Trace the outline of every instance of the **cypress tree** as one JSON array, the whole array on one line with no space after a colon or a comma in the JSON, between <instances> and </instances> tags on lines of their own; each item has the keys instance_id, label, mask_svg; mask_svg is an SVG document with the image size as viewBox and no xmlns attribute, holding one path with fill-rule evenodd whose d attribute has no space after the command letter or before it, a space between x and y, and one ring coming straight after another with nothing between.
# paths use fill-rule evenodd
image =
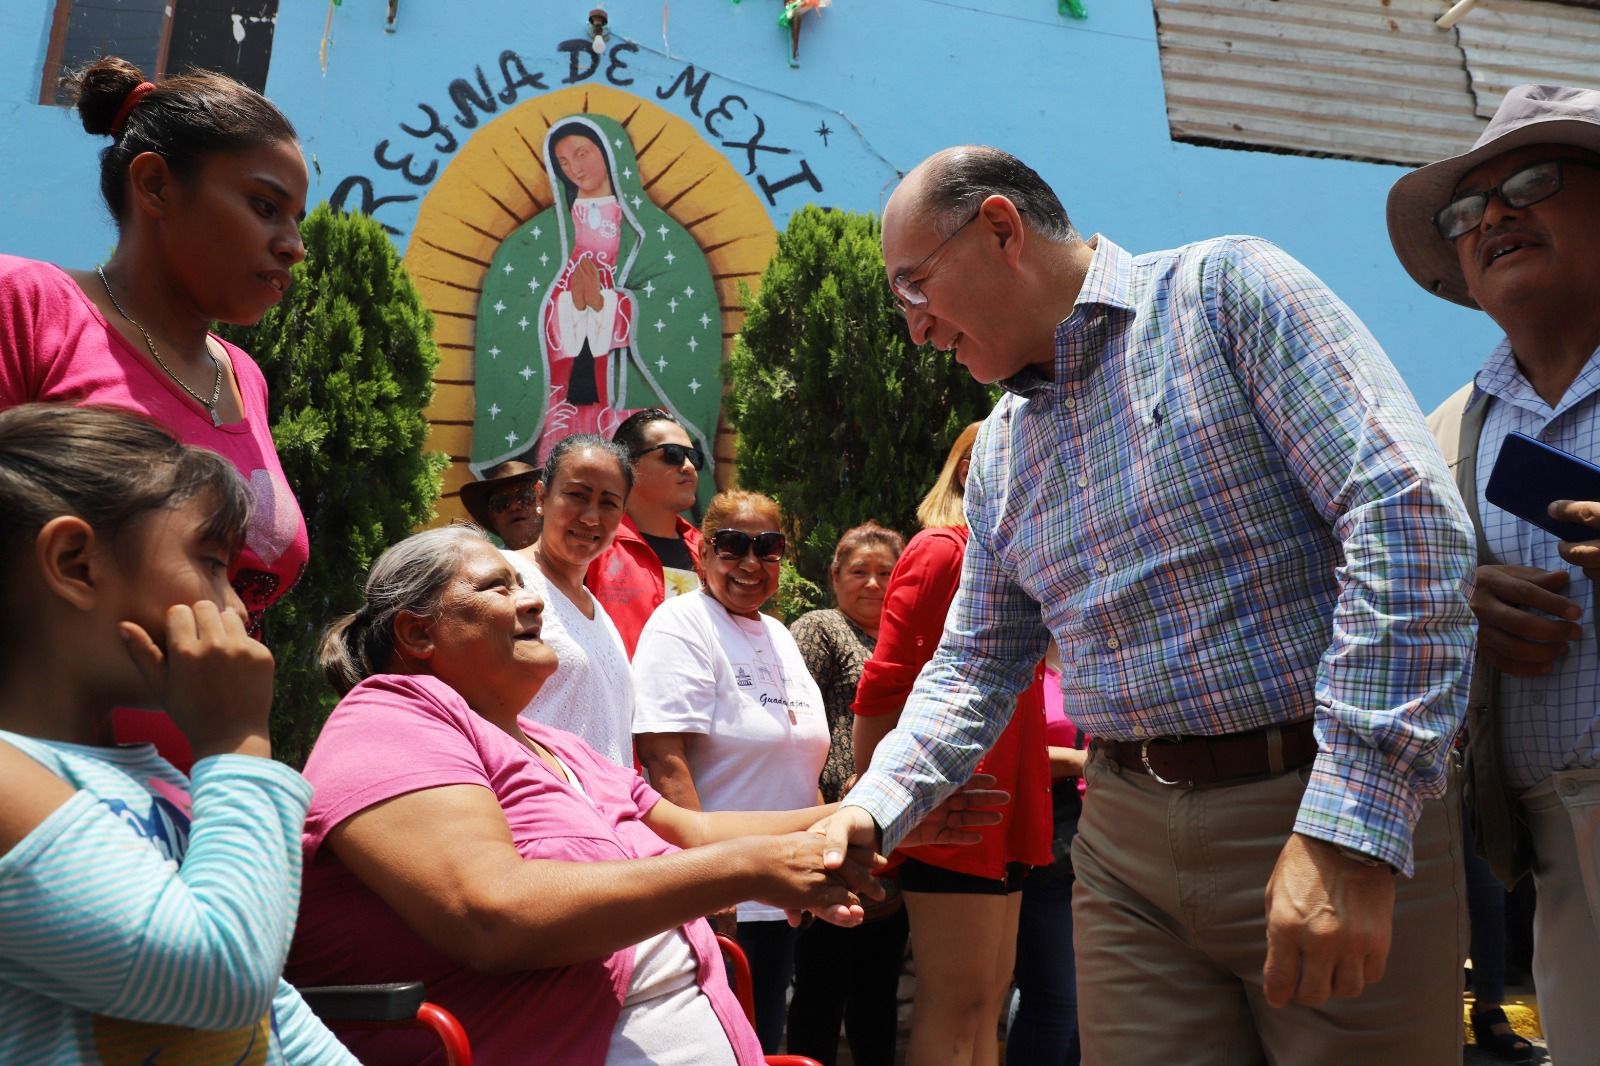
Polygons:
<instances>
[{"instance_id":1,"label":"cypress tree","mask_svg":"<svg viewBox=\"0 0 1600 1066\"><path fill-rule=\"evenodd\" d=\"M255 327L230 327L223 332L257 359L268 382L272 433L286 476L306 517L311 555L302 577L263 617L263 639L277 659L271 739L276 756L299 766L336 699L315 661L323 628L336 617L359 607L364 574L381 551L432 517L447 457L422 451L429 427L422 413L432 398L437 349L432 338L432 322L383 227L365 215L340 213L321 203L301 226L307 257L293 269L293 288Z\"/></svg>"},{"instance_id":2,"label":"cypress tree","mask_svg":"<svg viewBox=\"0 0 1600 1066\"><path fill-rule=\"evenodd\" d=\"M745 292L745 319L729 363L728 415L738 435L738 481L778 499L790 524L797 574L786 573L777 608L785 617L819 605L835 545L843 531L870 518L909 535L916 531L915 507L931 485L957 433L992 408L993 397L947 354L914 344L886 283L877 217L807 206L793 215L755 295Z\"/></svg>"}]
</instances>

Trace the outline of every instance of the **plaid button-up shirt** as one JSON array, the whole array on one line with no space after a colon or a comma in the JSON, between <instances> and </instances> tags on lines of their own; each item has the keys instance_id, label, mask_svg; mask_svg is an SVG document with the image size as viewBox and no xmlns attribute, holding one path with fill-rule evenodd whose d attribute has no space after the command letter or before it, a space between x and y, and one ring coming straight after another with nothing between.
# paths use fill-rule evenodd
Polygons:
<instances>
[{"instance_id":1,"label":"plaid button-up shirt","mask_svg":"<svg viewBox=\"0 0 1600 1066\"><path fill-rule=\"evenodd\" d=\"M1464 710L1476 633L1466 597L1474 550L1470 521L1415 401L1369 331L1316 277L1282 251L1258 238L1221 238L1136 258L1100 237L1073 312L1055 330L1054 381L1028 370L1014 379L977 438L965 497L970 536L961 583L938 652L918 680L903 716L847 802L870 811L891 847L961 780L995 739L1052 634L1062 650L1064 711L1090 735L1122 739L1236 732L1315 715L1319 747L1295 830L1372 855L1411 873L1411 834L1423 798L1443 792L1449 746Z\"/></svg>"},{"instance_id":2,"label":"plaid button-up shirt","mask_svg":"<svg viewBox=\"0 0 1600 1066\"><path fill-rule=\"evenodd\" d=\"M1593 462L1600 461L1600 350L1594 353L1554 408L1541 398L1518 368L1509 340L1501 342L1475 378L1474 404L1496 400L1489 406L1479 442L1476 475L1479 513L1489 550L1497 562L1566 571L1571 579L1560 593L1583 606L1582 637L1572 643L1546 674L1532 677L1499 676L1496 710L1499 716L1508 785L1519 791L1534 787L1555 771L1600 766L1600 651L1595 634L1594 590L1584 571L1559 557L1559 539L1488 502L1484 493L1506 435L1516 430Z\"/></svg>"}]
</instances>

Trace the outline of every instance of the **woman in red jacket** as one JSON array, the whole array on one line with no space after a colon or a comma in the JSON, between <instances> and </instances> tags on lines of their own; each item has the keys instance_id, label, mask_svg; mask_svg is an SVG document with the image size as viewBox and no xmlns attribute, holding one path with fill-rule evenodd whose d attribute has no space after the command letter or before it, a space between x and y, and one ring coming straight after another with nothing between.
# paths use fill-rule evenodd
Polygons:
<instances>
[{"instance_id":1,"label":"woman in red jacket","mask_svg":"<svg viewBox=\"0 0 1600 1066\"><path fill-rule=\"evenodd\" d=\"M969 847L936 846L900 849L898 878L910 920L916 982L908 1063L916 1065L997 1066L997 1026L1012 973L1020 906L1021 875L1026 867L1050 863L1051 806L1050 779L1044 729L1041 672L1018 700L1012 721L978 767L1013 797L1004 822L983 831L983 842ZM957 438L935 483L917 510L923 529L908 543L889 580L876 649L864 668L854 705L856 766L866 768L879 741L894 727L919 672L934 653L958 585L968 532L962 508L966 475L979 423L973 423Z\"/></svg>"}]
</instances>

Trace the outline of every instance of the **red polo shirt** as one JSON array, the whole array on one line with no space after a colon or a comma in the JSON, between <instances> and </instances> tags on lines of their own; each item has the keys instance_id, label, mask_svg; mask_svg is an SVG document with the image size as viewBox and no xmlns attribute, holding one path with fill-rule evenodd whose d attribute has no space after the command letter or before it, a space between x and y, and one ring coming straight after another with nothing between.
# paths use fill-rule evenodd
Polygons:
<instances>
[{"instance_id":1,"label":"red polo shirt","mask_svg":"<svg viewBox=\"0 0 1600 1066\"><path fill-rule=\"evenodd\" d=\"M618 529L613 545L592 563L586 576L586 585L610 616L622 637L629 657L633 656L641 631L652 613L665 599L665 582L662 563L629 516L625 516ZM697 529L679 516L676 520L676 530L688 549L697 571L701 537Z\"/></svg>"}]
</instances>

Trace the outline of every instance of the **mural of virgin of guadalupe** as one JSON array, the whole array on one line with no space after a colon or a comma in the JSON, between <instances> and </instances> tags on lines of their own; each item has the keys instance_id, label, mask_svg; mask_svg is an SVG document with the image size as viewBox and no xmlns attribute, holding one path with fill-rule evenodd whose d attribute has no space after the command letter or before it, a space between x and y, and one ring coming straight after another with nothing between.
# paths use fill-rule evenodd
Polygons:
<instances>
[{"instance_id":1,"label":"mural of virgin of guadalupe","mask_svg":"<svg viewBox=\"0 0 1600 1066\"><path fill-rule=\"evenodd\" d=\"M554 204L520 225L499 245L484 278L475 334L476 390L472 465L477 471L509 458L534 456L541 462L560 438L581 431L608 436L632 410L660 405L674 414L709 458L720 406L723 344L718 296L704 255L687 230L647 197L631 141L622 126L606 116L582 113L555 122L544 140L543 155ZM714 477L701 475L703 504L714 490Z\"/></svg>"}]
</instances>

